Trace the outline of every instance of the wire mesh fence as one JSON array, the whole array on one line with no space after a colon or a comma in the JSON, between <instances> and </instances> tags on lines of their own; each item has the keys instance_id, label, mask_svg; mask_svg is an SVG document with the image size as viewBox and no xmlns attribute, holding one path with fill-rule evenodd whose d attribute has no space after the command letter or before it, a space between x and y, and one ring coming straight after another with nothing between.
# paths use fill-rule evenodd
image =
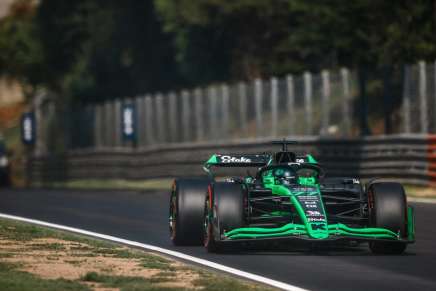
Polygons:
<instances>
[{"instance_id":1,"label":"wire mesh fence","mask_svg":"<svg viewBox=\"0 0 436 291\"><path fill-rule=\"evenodd\" d=\"M325 71L315 74L307 72L301 75L290 75L263 80L257 79L251 82L242 82L230 84L215 84L205 87L173 92L150 94L85 106L75 106L62 111L49 101L36 106L38 121L39 151L46 152L57 143L55 136L51 142L49 136L60 135L53 130L54 124L63 120L63 143L67 149L88 148L103 149L107 148L138 147L142 148L177 143L184 143L237 141L243 139L272 138L300 136L352 137L359 134L360 94L356 72L344 68L337 71ZM392 107L392 126L391 133L436 133L436 119L434 113L436 106L436 63L421 63L403 66L398 69L400 93L391 96L390 102L400 104ZM133 137L126 139L124 111L127 105L135 110L131 122ZM373 98L368 114L387 106L384 98ZM379 83L374 82L373 88ZM381 121L386 116L380 116Z\"/></svg>"}]
</instances>

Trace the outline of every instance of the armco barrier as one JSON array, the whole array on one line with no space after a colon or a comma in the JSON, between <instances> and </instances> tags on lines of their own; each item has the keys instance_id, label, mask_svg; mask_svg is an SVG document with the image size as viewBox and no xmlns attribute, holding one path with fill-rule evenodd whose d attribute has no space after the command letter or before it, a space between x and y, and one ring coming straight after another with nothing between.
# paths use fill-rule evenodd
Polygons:
<instances>
[{"instance_id":1,"label":"armco barrier","mask_svg":"<svg viewBox=\"0 0 436 291\"><path fill-rule=\"evenodd\" d=\"M46 184L67 180L96 179L124 179L131 180L166 177L197 176L204 174L201 165L212 153L241 153L270 152L275 149L266 138L261 140L244 140L235 142L182 144L166 145L145 149L114 149L82 150L74 151L62 156L54 156L32 157L31 181ZM388 178L411 184L427 185L436 182L436 137L425 135L397 135L393 136L381 136L352 139L345 139L310 137L293 138L300 142L293 149L299 153L310 153L314 155L325 169L329 176L355 176L367 179L374 177Z\"/></svg>"}]
</instances>

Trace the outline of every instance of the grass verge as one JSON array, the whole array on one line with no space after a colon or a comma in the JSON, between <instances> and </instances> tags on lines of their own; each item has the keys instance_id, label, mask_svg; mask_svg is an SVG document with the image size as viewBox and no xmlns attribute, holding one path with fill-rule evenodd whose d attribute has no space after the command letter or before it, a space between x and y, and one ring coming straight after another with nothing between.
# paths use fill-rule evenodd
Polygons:
<instances>
[{"instance_id":1,"label":"grass verge","mask_svg":"<svg viewBox=\"0 0 436 291\"><path fill-rule=\"evenodd\" d=\"M15 221L0 219L0 290L128 290L273 290L267 287L238 279L222 274L204 270L193 266L189 266L163 256L125 247L120 245L104 241Z\"/></svg>"},{"instance_id":2,"label":"grass verge","mask_svg":"<svg viewBox=\"0 0 436 291\"><path fill-rule=\"evenodd\" d=\"M86 189L119 189L142 190L170 190L173 180L174 179L167 179L152 179L133 181L118 179L98 180L100 179L78 180L74 180L65 182L53 183L48 186L59 188Z\"/></svg>"}]
</instances>

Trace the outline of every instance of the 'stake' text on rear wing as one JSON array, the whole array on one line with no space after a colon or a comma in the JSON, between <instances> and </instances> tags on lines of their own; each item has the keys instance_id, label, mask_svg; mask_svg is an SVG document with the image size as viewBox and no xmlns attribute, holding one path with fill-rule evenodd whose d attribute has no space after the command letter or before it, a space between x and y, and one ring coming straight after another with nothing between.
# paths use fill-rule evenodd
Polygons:
<instances>
[{"instance_id":1,"label":"'stake' text on rear wing","mask_svg":"<svg viewBox=\"0 0 436 291\"><path fill-rule=\"evenodd\" d=\"M209 159L204 165L204 169L208 169L214 166L219 167L262 167L268 165L272 159L271 155L267 154L213 154Z\"/></svg>"}]
</instances>

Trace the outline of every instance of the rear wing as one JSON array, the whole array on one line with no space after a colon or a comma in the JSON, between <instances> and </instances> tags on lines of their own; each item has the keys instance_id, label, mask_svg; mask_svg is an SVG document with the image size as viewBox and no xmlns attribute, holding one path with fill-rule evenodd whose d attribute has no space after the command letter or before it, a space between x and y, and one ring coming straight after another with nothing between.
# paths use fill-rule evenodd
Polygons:
<instances>
[{"instance_id":1,"label":"rear wing","mask_svg":"<svg viewBox=\"0 0 436 291\"><path fill-rule=\"evenodd\" d=\"M213 154L209 159L204 165L204 168L207 169L206 171L213 166L220 167L260 167L268 165L272 160L272 156L268 154Z\"/></svg>"},{"instance_id":2,"label":"rear wing","mask_svg":"<svg viewBox=\"0 0 436 291\"><path fill-rule=\"evenodd\" d=\"M213 167L262 167L277 163L274 159L279 157L277 155L284 152L279 152L274 155L268 154L215 154L210 157L208 161L204 164L203 169L209 174L211 174L210 168ZM308 163L317 164L317 162L310 154L302 156L294 156L292 161L288 161L291 163Z\"/></svg>"}]
</instances>

